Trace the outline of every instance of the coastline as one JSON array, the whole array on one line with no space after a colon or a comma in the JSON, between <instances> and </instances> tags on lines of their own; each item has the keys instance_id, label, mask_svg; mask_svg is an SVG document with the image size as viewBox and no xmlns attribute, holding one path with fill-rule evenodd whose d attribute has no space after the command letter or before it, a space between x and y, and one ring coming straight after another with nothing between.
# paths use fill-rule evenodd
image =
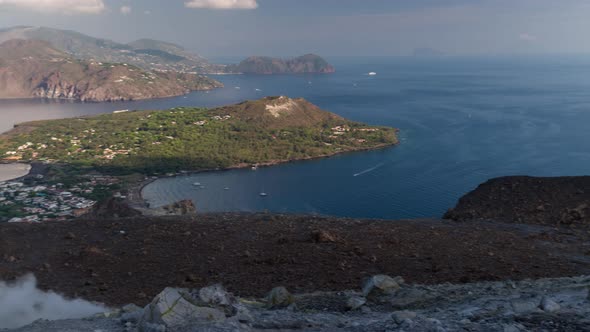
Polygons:
<instances>
[{"instance_id":1,"label":"coastline","mask_svg":"<svg viewBox=\"0 0 590 332\"><path fill-rule=\"evenodd\" d=\"M213 172L221 172L248 168L253 166L260 167L270 167L284 164L328 158L343 154L360 152L378 150L396 146L399 145L399 141L395 143L381 144L376 146L359 148L336 152L335 153L303 158L271 161L264 163L258 163L254 164L244 163L222 168L195 170L177 173L170 175L152 176L129 188L129 194L126 199L129 206L140 209L151 209L148 202L143 198L142 193L143 189L150 184L160 179L171 178L181 176L190 176L202 173ZM400 131L397 129L396 133Z\"/></svg>"},{"instance_id":2,"label":"coastline","mask_svg":"<svg viewBox=\"0 0 590 332\"><path fill-rule=\"evenodd\" d=\"M18 179L23 177L27 175L31 172L32 167L30 164L20 163L0 163L0 182L8 181Z\"/></svg>"},{"instance_id":3,"label":"coastline","mask_svg":"<svg viewBox=\"0 0 590 332\"><path fill-rule=\"evenodd\" d=\"M138 101L155 100L162 99L179 97L187 95L193 92L198 92L211 91L223 88L224 86L221 82L221 86L213 86L204 88L196 89L188 89L182 93L158 96L156 97L125 98L117 99L114 98L110 99L99 100L93 99L69 98L57 98L34 96L6 97L0 98L0 101L4 100L8 101L15 100L41 100L54 101L58 102L60 101L78 103L105 103L128 102Z\"/></svg>"}]
</instances>

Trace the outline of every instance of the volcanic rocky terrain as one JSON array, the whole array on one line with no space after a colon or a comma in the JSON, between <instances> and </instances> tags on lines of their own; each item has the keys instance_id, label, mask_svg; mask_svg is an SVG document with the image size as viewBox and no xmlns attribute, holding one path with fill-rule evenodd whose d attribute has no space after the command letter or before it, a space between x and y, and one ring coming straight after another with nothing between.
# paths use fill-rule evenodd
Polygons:
<instances>
[{"instance_id":1,"label":"volcanic rocky terrain","mask_svg":"<svg viewBox=\"0 0 590 332\"><path fill-rule=\"evenodd\" d=\"M281 329L285 330L366 331L404 330L463 331L588 331L589 293L588 277L570 278L590 274L590 219L584 206L588 201L585 195L590 189L588 178L539 178L513 177L492 180L461 199L457 207L447 214L448 220L435 219L394 221L341 219L325 217L261 214L200 214L182 217L146 217L114 218L106 216L66 223L0 225L0 277L8 282L31 272L38 278L41 289L51 289L70 297L79 297L117 307L130 303L144 306L152 302L146 309L129 310L137 313L124 319L98 318L83 323L95 329L102 324L117 329L163 329L177 323L161 320L155 310L167 295L180 297L214 316L202 320L202 310L187 305L194 317L171 330L195 331L206 326L216 331ZM204 301L199 290L219 282L239 300L231 305ZM379 296L370 296L372 287L378 287ZM237 316L243 306L250 315ZM160 293L168 286L181 287ZM66 326L45 323L40 327ZM34 326L22 331L37 331Z\"/></svg>"}]
</instances>

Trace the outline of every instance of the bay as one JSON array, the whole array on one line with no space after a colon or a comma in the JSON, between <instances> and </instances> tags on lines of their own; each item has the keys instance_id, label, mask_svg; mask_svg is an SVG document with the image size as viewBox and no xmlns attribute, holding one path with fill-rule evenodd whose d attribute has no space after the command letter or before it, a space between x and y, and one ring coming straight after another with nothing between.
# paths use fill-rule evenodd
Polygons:
<instances>
[{"instance_id":1,"label":"bay","mask_svg":"<svg viewBox=\"0 0 590 332\"><path fill-rule=\"evenodd\" d=\"M266 211L396 219L440 216L456 203L457 199L489 178L508 175L556 176L588 174L590 169L590 59L575 56L561 57L537 57L441 58L426 59L400 58L330 58L339 71L332 75L258 76L241 75L215 76L227 86L209 93L197 92L182 97L125 103L91 104L38 101L0 101L0 130L8 130L14 123L30 120L107 113L120 109L163 109L180 106L218 106L271 95L303 97L322 108L354 120L400 128L400 146L381 150L343 155L325 159L293 163L266 168L204 173L157 180L146 187L142 193L151 205L158 206L182 199L193 199L200 211ZM205 188L195 188L193 182L200 182ZM377 72L375 76L366 75L372 71Z\"/></svg>"}]
</instances>

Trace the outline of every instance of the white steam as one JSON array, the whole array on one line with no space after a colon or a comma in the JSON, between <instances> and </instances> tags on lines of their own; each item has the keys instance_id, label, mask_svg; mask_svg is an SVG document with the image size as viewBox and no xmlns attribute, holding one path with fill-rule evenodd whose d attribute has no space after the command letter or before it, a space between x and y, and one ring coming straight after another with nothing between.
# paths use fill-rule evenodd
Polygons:
<instances>
[{"instance_id":1,"label":"white steam","mask_svg":"<svg viewBox=\"0 0 590 332\"><path fill-rule=\"evenodd\" d=\"M0 329L5 328L16 328L27 325L39 319L55 320L64 319L76 319L88 317L108 310L106 307L83 300L68 300L61 296L53 292L45 292L38 289L36 280L33 275L28 275L13 283L8 283L0 282Z\"/></svg>"}]
</instances>

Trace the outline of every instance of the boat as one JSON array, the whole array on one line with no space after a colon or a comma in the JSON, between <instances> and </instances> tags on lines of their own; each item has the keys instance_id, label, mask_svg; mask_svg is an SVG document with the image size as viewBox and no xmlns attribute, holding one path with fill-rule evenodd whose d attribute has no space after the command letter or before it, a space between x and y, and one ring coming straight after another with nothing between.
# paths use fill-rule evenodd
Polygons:
<instances>
[{"instance_id":1,"label":"boat","mask_svg":"<svg viewBox=\"0 0 590 332\"><path fill-rule=\"evenodd\" d=\"M201 183L200 182L196 182L192 184L195 186L201 186Z\"/></svg>"},{"instance_id":2,"label":"boat","mask_svg":"<svg viewBox=\"0 0 590 332\"><path fill-rule=\"evenodd\" d=\"M375 76L378 74L375 72L369 72L368 75L371 76Z\"/></svg>"},{"instance_id":3,"label":"boat","mask_svg":"<svg viewBox=\"0 0 590 332\"><path fill-rule=\"evenodd\" d=\"M129 109L125 109L123 110L117 110L113 111L113 114L116 114L129 112Z\"/></svg>"},{"instance_id":4,"label":"boat","mask_svg":"<svg viewBox=\"0 0 590 332\"><path fill-rule=\"evenodd\" d=\"M263 192L262 191L259 195L262 197L266 197L269 195L267 193Z\"/></svg>"},{"instance_id":5,"label":"boat","mask_svg":"<svg viewBox=\"0 0 590 332\"><path fill-rule=\"evenodd\" d=\"M226 190L226 191L231 189L229 187L225 187L224 190Z\"/></svg>"},{"instance_id":6,"label":"boat","mask_svg":"<svg viewBox=\"0 0 590 332\"><path fill-rule=\"evenodd\" d=\"M258 169L258 166L255 165L250 168L254 171Z\"/></svg>"}]
</instances>

